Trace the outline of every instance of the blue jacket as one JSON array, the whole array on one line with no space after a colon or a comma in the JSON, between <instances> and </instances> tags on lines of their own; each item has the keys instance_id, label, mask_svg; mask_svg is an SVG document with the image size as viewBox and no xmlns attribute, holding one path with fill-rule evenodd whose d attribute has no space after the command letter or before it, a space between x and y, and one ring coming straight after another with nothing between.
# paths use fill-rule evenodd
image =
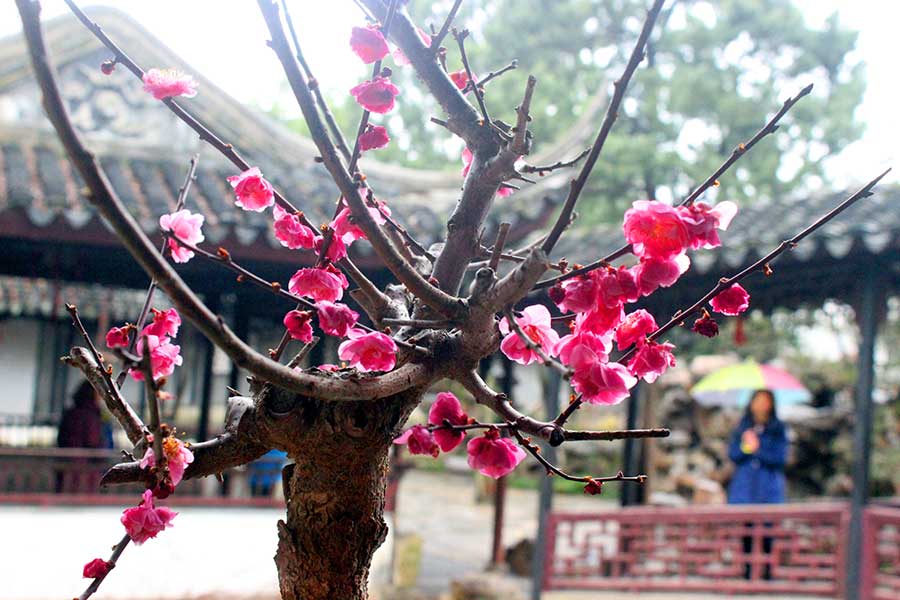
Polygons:
<instances>
[{"instance_id":1,"label":"blue jacket","mask_svg":"<svg viewBox=\"0 0 900 600\"><path fill-rule=\"evenodd\" d=\"M785 484L784 469L787 452L787 440L786 429L783 423L776 419L770 420L759 437L760 442L758 450L752 454L745 453L741 448L741 437L744 431L753 427L752 420L746 415L732 434L729 446L729 457L737 465L728 490L728 499L731 504L779 503L785 502Z\"/></svg>"}]
</instances>

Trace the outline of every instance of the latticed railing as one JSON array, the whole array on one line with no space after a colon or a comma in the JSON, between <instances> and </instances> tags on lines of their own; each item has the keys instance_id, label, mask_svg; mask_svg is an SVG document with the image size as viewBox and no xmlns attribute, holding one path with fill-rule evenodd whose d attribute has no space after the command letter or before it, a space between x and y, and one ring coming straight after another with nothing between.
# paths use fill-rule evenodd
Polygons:
<instances>
[{"instance_id":1,"label":"latticed railing","mask_svg":"<svg viewBox=\"0 0 900 600\"><path fill-rule=\"evenodd\" d=\"M900 507L870 507L864 514L863 596L864 600L895 600L900 597Z\"/></svg>"}]
</instances>

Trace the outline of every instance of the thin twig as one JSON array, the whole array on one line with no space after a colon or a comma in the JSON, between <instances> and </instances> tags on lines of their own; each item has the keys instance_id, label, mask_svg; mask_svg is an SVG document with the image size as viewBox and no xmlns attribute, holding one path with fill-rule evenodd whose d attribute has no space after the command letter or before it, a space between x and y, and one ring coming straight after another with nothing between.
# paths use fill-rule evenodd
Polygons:
<instances>
[{"instance_id":1,"label":"thin twig","mask_svg":"<svg viewBox=\"0 0 900 600\"><path fill-rule=\"evenodd\" d=\"M452 33L457 42L459 48L461 59L469 81L474 81L474 75L469 63L465 48L464 40L469 35L469 31L465 29L460 31L453 27ZM476 86L473 90L480 110L482 115L484 126L492 127L492 123L484 100L482 91Z\"/></svg>"},{"instance_id":2,"label":"thin twig","mask_svg":"<svg viewBox=\"0 0 900 600\"><path fill-rule=\"evenodd\" d=\"M502 254L511 225L509 222L502 222L499 226L496 240L495 241L488 264L488 267L496 273L497 271Z\"/></svg>"},{"instance_id":3,"label":"thin twig","mask_svg":"<svg viewBox=\"0 0 900 600\"><path fill-rule=\"evenodd\" d=\"M193 116L172 98L167 98L161 101L180 119L199 135L200 139L211 145L243 172L252 167L237 151L233 145L222 140L206 126ZM113 54L115 62L124 66L136 77L142 80L144 73L143 69L122 50L103 30L98 24L93 21L75 4L74 0L64 0L75 15ZM303 223L315 231L317 226L308 221L304 214L286 199L278 190L274 190L274 194L276 203L291 214L297 214Z\"/></svg>"},{"instance_id":4,"label":"thin twig","mask_svg":"<svg viewBox=\"0 0 900 600\"><path fill-rule=\"evenodd\" d=\"M106 561L107 565L107 571L102 575L93 579L85 591L79 596L78 600L86 600L97 591L102 583L108 575L115 567L118 560L127 546L131 541L130 535L126 534L114 547L110 558Z\"/></svg>"},{"instance_id":5,"label":"thin twig","mask_svg":"<svg viewBox=\"0 0 900 600\"><path fill-rule=\"evenodd\" d=\"M577 178L572 181L566 201L554 225L542 246L548 256L562 234L569 225L579 197L598 159L605 142L617 118L620 105L624 98L626 90L633 74L644 57L646 44L665 0L656 0L648 12L640 34L622 76L614 82L614 91L599 131L586 160Z\"/></svg>"},{"instance_id":6,"label":"thin twig","mask_svg":"<svg viewBox=\"0 0 900 600\"><path fill-rule=\"evenodd\" d=\"M509 71L514 70L518 67L518 60L512 60L509 64L498 70L489 72L486 76L477 82L469 80L461 93L466 94L474 89L476 85L479 87L483 87L492 80L504 74Z\"/></svg>"},{"instance_id":7,"label":"thin twig","mask_svg":"<svg viewBox=\"0 0 900 600\"><path fill-rule=\"evenodd\" d=\"M285 15L285 19L293 42L297 59L304 71L319 108L339 150L347 161L351 161L351 154L344 137L337 123L324 98L317 80L313 75L302 51L286 0L281 0L282 9Z\"/></svg>"},{"instance_id":8,"label":"thin twig","mask_svg":"<svg viewBox=\"0 0 900 600\"><path fill-rule=\"evenodd\" d=\"M455 1L442 26L437 34L432 37L432 39L429 50L435 54L439 49L443 40L446 36L450 29L462 2L462 0L455 0Z\"/></svg>"},{"instance_id":9,"label":"thin twig","mask_svg":"<svg viewBox=\"0 0 900 600\"><path fill-rule=\"evenodd\" d=\"M578 155L572 159L567 161L559 161L550 165L543 165L539 166L529 165L524 165L520 170L521 173L526 173L530 174L535 173L542 175L559 169L571 167L578 163L582 159L589 154L591 149L587 148Z\"/></svg>"}]
</instances>

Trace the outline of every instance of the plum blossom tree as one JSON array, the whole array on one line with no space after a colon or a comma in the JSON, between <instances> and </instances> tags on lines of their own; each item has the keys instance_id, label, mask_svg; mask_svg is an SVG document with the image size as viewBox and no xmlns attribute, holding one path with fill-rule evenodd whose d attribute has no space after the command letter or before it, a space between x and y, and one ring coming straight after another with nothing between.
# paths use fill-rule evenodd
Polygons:
<instances>
[{"instance_id":1,"label":"plum blossom tree","mask_svg":"<svg viewBox=\"0 0 900 600\"><path fill-rule=\"evenodd\" d=\"M488 79L476 80L465 49L466 31L453 28L457 0L439 31L425 32L409 19L400 0L360 0L361 22L348 30L350 50L372 67L371 76L350 91L363 110L355 140L349 145L336 125L302 54L288 13L271 0L258 0L274 50L340 196L331 222L319 227L265 179L262 166L248 164L236 149L194 118L183 99L199 93L191 76L156 67L145 72L70 0L70 9L112 54L101 70L126 69L156 98L234 164L239 173L230 178L238 209L271 213L275 235L305 266L286 276L287 285L264 280L233 260L226 248L203 248L202 217L185 208L197 159L192 160L174 212L159 217L164 240L157 250L124 207L108 178L71 124L42 35L37 0L17 0L45 109L68 154L90 189L92 202L154 282L138 320L111 328L105 342L123 363L117 378L82 326L75 306L67 307L87 346L72 348L65 360L83 371L127 433L133 457L106 472L103 485L142 482L147 486L141 501L121 514L125 533L109 559L95 558L84 565L84 576L93 579L81 598L93 595L130 542L145 543L178 523L174 512L155 503L176 491L181 480L212 475L253 460L273 448L286 451L293 461L282 472L288 513L278 525L277 568L282 597L287 600L364 599L371 556L387 535L383 512L389 450L393 444L405 444L411 453L437 456L465 444L470 467L491 478L508 474L529 455L550 474L583 483L586 494L599 494L606 482L643 482L643 474L571 475L543 458L534 438L551 444L668 435L668 430L577 431L565 425L581 404L614 404L624 399L640 377L651 382L675 363L674 346L661 339L671 328L692 324L697 334L715 336L718 327L710 311L732 316L747 310L750 296L740 283L754 273L772 274L770 263L872 190L884 173L755 263L725 278L692 305L681 308L660 326L648 311L626 309L641 298L673 284L690 265L689 250L717 247L737 208L730 202L707 206L699 197L759 142L776 130L778 122L811 88L792 96L762 128L676 206L638 199L623 217L623 248L586 266L550 261L555 245L573 221L578 199L600 156L664 2L654 0L624 71L614 84L607 111L589 152L550 166L527 165L531 141L529 108L538 81L528 76L512 127L490 116L483 91ZM387 126L370 123L372 116L390 112L402 96L383 61L391 56L396 68L412 68L446 114L438 121L466 143L462 191L439 250L427 251L399 221L359 168L360 155L391 143ZM186 446L159 417L167 377L181 362L179 346L172 342L184 317L251 375L252 397L231 397L224 434L214 439ZM242 284L259 286L297 306L285 312L283 341L267 355L250 347L200 301L171 265L201 259L237 273ZM520 250L504 248L510 225L502 225L491 248L483 245L480 232L495 198L510 194L514 182L531 183L525 174L574 167L583 159L554 225L546 235ZM558 369L573 388L572 402L554 419L545 422L520 412L514 399L495 391L477 374L479 361L498 352L524 365ZM402 429L427 389L452 379L496 415L496 422L480 422L466 414L457 396L442 390L429 412L427 424ZM346 248L357 243L369 243L397 283L380 290L355 265ZM324 334L342 338L337 355L345 364L297 367L316 341L314 325ZM123 400L119 388L126 373L145 382L150 421L145 425ZM463 72L448 73L443 63L450 35L464 65ZM176 308L165 312L151 308L158 287ZM292 340L304 343L291 360L281 361ZM342 302L347 289L366 318ZM467 271L475 273L467 292L461 291Z\"/></svg>"}]
</instances>

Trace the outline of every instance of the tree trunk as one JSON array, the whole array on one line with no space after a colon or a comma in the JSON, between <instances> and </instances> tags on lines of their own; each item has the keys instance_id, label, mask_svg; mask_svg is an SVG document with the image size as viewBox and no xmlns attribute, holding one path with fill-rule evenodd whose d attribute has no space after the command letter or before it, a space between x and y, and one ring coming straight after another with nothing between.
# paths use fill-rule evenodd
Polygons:
<instances>
[{"instance_id":1,"label":"tree trunk","mask_svg":"<svg viewBox=\"0 0 900 600\"><path fill-rule=\"evenodd\" d=\"M279 541L275 560L278 570L282 600L364 600L368 598L367 583L372 556L385 539L388 531L383 515L391 443L398 424L404 421L421 396L421 389L381 401L323 403L304 398L293 415L299 430L287 449L294 462L283 471L284 491L287 504L287 518L278 524Z\"/></svg>"}]
</instances>

